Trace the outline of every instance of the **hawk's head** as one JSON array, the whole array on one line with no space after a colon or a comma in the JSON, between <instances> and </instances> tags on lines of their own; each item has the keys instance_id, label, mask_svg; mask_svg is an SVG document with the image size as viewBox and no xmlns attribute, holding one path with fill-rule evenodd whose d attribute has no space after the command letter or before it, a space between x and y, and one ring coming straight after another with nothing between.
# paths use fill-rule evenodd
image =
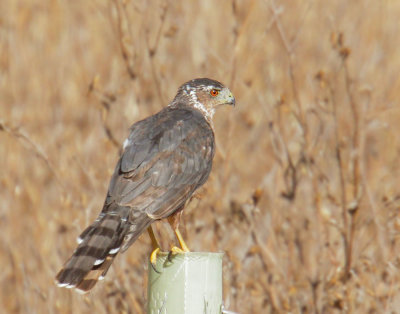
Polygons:
<instances>
[{"instance_id":1,"label":"hawk's head","mask_svg":"<svg viewBox=\"0 0 400 314\"><path fill-rule=\"evenodd\" d=\"M208 120L212 119L216 107L226 104L235 105L235 98L229 89L219 82L217 81L206 78L198 78L187 82L180 87L176 96L172 104L182 104L191 106L203 112L203 113Z\"/></svg>"}]
</instances>

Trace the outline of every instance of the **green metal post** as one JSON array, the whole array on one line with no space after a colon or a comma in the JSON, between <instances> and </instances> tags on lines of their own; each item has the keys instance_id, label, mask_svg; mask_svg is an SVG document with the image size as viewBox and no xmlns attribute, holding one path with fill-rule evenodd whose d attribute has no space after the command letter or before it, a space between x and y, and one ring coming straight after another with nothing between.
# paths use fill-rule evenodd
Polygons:
<instances>
[{"instance_id":1,"label":"green metal post","mask_svg":"<svg viewBox=\"0 0 400 314\"><path fill-rule=\"evenodd\" d=\"M168 253L158 253L156 266L149 265L148 297L147 314L220 314L222 310L222 263L223 253L195 252L190 252L186 253L173 255L168 261Z\"/></svg>"}]
</instances>

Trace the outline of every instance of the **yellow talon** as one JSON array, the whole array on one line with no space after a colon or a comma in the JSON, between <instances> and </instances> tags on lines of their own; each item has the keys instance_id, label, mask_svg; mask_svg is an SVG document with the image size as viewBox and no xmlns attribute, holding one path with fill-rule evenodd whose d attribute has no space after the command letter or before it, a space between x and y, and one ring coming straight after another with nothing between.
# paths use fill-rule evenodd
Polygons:
<instances>
[{"instance_id":1,"label":"yellow talon","mask_svg":"<svg viewBox=\"0 0 400 314\"><path fill-rule=\"evenodd\" d=\"M149 234L152 243L153 249L153 250L150 256L150 261L154 269L155 269L156 262L157 258L157 255L160 251L160 247L156 238L155 237L154 233L151 226L149 226L147 230Z\"/></svg>"},{"instance_id":2,"label":"yellow talon","mask_svg":"<svg viewBox=\"0 0 400 314\"><path fill-rule=\"evenodd\" d=\"M175 246L171 248L170 252L173 254L183 254L187 252L178 247Z\"/></svg>"},{"instance_id":3,"label":"yellow talon","mask_svg":"<svg viewBox=\"0 0 400 314\"><path fill-rule=\"evenodd\" d=\"M167 258L169 262L172 262L172 257L177 254L184 254L190 251L186 251L178 247L174 246L173 246L169 252L168 256Z\"/></svg>"},{"instance_id":4,"label":"yellow talon","mask_svg":"<svg viewBox=\"0 0 400 314\"><path fill-rule=\"evenodd\" d=\"M160 252L160 248L158 247L155 249L154 249L150 256L150 260L151 264L155 267L157 258L157 254Z\"/></svg>"}]
</instances>

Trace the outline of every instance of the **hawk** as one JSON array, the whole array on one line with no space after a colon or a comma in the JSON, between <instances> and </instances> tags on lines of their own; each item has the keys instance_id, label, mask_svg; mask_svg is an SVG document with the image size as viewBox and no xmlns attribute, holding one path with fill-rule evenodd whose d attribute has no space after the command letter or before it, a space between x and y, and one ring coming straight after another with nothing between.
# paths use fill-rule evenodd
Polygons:
<instances>
[{"instance_id":1,"label":"hawk","mask_svg":"<svg viewBox=\"0 0 400 314\"><path fill-rule=\"evenodd\" d=\"M161 111L132 125L130 133L123 146L123 151L112 175L107 194L101 213L95 221L81 233L78 239L78 246L70 258L56 276L56 281L59 287L74 288L83 293L89 291L99 280L103 279L111 264L119 252L124 252L154 221L167 218L175 232L183 251L189 251L179 232L178 225L180 215L187 201L196 190L205 183L211 171L215 145L212 118L216 108L224 104L235 105L235 99L230 90L218 81L200 77L187 82L181 86L172 102Z\"/></svg>"}]
</instances>

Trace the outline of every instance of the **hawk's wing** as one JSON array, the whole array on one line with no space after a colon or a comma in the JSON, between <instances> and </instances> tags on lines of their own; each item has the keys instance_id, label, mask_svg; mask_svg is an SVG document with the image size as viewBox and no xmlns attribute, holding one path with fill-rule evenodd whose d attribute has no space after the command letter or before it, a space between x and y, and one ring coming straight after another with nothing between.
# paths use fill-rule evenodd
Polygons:
<instances>
[{"instance_id":1,"label":"hawk's wing","mask_svg":"<svg viewBox=\"0 0 400 314\"><path fill-rule=\"evenodd\" d=\"M214 138L212 129L202 115L194 109L187 108L166 108L157 114L139 122L133 125L127 144L114 172L103 209L97 220L84 230L79 239L80 244L59 273L56 278L60 286L74 287L83 292L90 290L95 284L97 280L105 275L118 252L126 250L135 239L150 225L153 220L168 217L181 207L196 189L205 182L210 172L214 150Z\"/></svg>"},{"instance_id":2,"label":"hawk's wing","mask_svg":"<svg viewBox=\"0 0 400 314\"><path fill-rule=\"evenodd\" d=\"M133 224L135 216L145 213L152 219L159 219L168 217L183 205L193 192L207 180L211 169L214 152L214 135L211 127L199 111L189 108L174 108L168 107L156 114L133 125L125 148L112 177L103 211L107 212L108 204L115 203L121 206L129 206L131 210L130 220Z\"/></svg>"}]
</instances>

